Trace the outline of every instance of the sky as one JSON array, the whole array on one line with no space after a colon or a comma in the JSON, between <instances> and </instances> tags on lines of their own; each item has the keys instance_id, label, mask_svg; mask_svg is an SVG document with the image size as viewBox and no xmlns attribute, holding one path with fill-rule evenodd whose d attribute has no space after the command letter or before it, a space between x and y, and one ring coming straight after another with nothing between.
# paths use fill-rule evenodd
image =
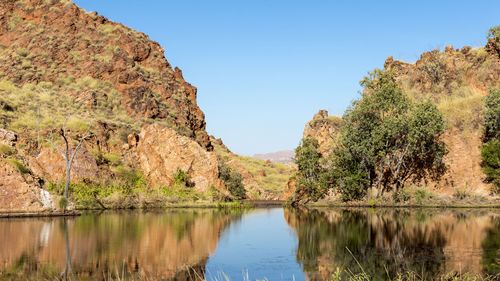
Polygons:
<instances>
[{"instance_id":1,"label":"sky","mask_svg":"<svg viewBox=\"0 0 500 281\"><path fill-rule=\"evenodd\" d=\"M177 1L143 0L139 1L125 0L74 0L76 4L88 11L95 11L108 18L145 33L163 46L167 60L174 66L181 68L185 79L198 88L198 104L205 113L208 133L220 138L234 152L246 155L294 149L300 141L304 126L319 109L327 109L331 115L342 115L351 102L359 97L359 81L371 70L382 67L387 56L409 62L415 62L422 52L451 45L457 48L467 45L484 46L488 28L500 24L500 0L467 1L459 0L382 1L268 0L187 0Z\"/></svg>"}]
</instances>

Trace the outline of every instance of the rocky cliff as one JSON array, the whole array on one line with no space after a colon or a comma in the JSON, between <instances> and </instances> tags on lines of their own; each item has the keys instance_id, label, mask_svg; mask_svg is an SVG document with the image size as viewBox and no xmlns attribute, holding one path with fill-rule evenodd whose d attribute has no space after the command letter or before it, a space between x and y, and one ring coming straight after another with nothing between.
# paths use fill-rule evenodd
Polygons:
<instances>
[{"instance_id":1,"label":"rocky cliff","mask_svg":"<svg viewBox=\"0 0 500 281\"><path fill-rule=\"evenodd\" d=\"M44 209L41 195L50 183L59 183L64 179L65 165L63 156L64 146L59 131L64 127L69 137L71 151L82 136L90 135L78 152L72 172L72 181L103 186L117 184L130 179L130 174L145 178L151 188L171 186L174 171L181 170L188 173L198 191L205 191L210 188L225 189L218 177L218 165L211 141L205 130L205 118L196 101L197 89L184 80L180 69L172 67L164 56L164 49L145 35L93 13L88 13L67 0L6 0L0 2L0 128L4 133L0 150L0 193L9 195L1 198L13 204L1 204L8 209Z\"/></svg>"},{"instance_id":2,"label":"rocky cliff","mask_svg":"<svg viewBox=\"0 0 500 281\"><path fill-rule=\"evenodd\" d=\"M443 139L449 151L446 160L448 171L441 181L429 184L441 192L450 194L456 190L467 190L475 193L487 195L492 188L484 182L484 175L480 168L481 159L480 150L481 144L484 102L484 98L488 93L489 89L500 87L500 42L496 39L490 38L485 47L478 48L464 47L459 50L447 45L443 53L436 50L422 54L419 60L412 64L394 60L391 56L386 60L384 68L394 72L401 87L413 98L417 100L424 100L428 99L436 103L439 109L443 114L447 123L447 130Z\"/></svg>"},{"instance_id":3,"label":"rocky cliff","mask_svg":"<svg viewBox=\"0 0 500 281\"><path fill-rule=\"evenodd\" d=\"M319 150L322 155L326 157L332 150L335 146L337 142L337 138L342 124L342 119L338 117L334 116L329 116L328 111L324 110L320 110L317 114L315 114L312 120L305 125L303 134L303 138L311 137L317 140L319 145Z\"/></svg>"},{"instance_id":4,"label":"rocky cliff","mask_svg":"<svg viewBox=\"0 0 500 281\"><path fill-rule=\"evenodd\" d=\"M445 117L447 128L443 139L449 151L445 160L448 170L444 177L438 182L427 182L421 184L433 188L438 193L450 195L459 190L487 196L491 191L491 186L484 182L485 177L481 170L481 160L480 149L481 145L484 99L490 88L500 87L500 42L496 39L489 39L485 47L476 48L468 47L457 49L449 46L443 51L436 50L424 53L414 64L395 60L391 56L385 61L384 69L393 72L400 86L411 99L420 101L429 100L436 104ZM320 151L323 155L327 155L335 145L337 135L341 126L341 119L331 116L325 111L320 111L304 128L304 137L312 137L317 139L320 145Z\"/></svg>"}]
</instances>

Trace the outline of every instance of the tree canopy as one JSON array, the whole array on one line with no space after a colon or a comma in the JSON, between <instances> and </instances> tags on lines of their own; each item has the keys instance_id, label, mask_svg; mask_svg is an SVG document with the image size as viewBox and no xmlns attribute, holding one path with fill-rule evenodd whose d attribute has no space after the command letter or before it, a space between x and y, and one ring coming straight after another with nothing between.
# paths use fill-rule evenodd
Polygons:
<instances>
[{"instance_id":1,"label":"tree canopy","mask_svg":"<svg viewBox=\"0 0 500 281\"><path fill-rule=\"evenodd\" d=\"M412 103L398 86L392 74L385 71L375 71L362 81L365 90L360 100L354 102L344 115L344 124L341 134L339 147L333 155L336 159L334 160L337 177L338 186L345 200L358 199L363 196L369 187L373 187L379 192L402 188L409 181L418 181L427 177L438 178L445 170L443 158L446 153L445 145L440 139L446 127L442 115L431 102Z\"/></svg>"},{"instance_id":2,"label":"tree canopy","mask_svg":"<svg viewBox=\"0 0 500 281\"><path fill-rule=\"evenodd\" d=\"M330 188L337 188L344 200L356 200L365 196L369 188L375 188L378 195L390 190L403 188L408 181L417 182L425 178L438 179L445 171L444 157L447 149L441 139L445 129L443 117L435 105L429 102L415 103L408 98L397 84L391 72L377 70L360 82L365 88L361 98L353 103L343 116L343 123L338 144L327 159L322 159L317 150L317 140L305 138L296 150L296 162L298 166L298 191L308 193L310 200L317 200Z\"/></svg>"},{"instance_id":3,"label":"tree canopy","mask_svg":"<svg viewBox=\"0 0 500 281\"><path fill-rule=\"evenodd\" d=\"M484 133L483 138L484 144L481 151L483 172L487 175L487 180L495 185L494 193L498 193L500 190L500 89L491 90L485 101L484 126Z\"/></svg>"}]
</instances>

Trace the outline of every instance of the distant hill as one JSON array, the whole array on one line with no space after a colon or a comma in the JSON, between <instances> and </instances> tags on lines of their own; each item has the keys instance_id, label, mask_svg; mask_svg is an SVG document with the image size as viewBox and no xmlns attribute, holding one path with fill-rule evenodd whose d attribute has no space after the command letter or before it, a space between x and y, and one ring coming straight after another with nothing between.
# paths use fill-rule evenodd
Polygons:
<instances>
[{"instance_id":1,"label":"distant hill","mask_svg":"<svg viewBox=\"0 0 500 281\"><path fill-rule=\"evenodd\" d=\"M288 164L293 162L294 152L295 151L289 150L281 150L283 151L271 152L272 153L255 154L253 157L257 159L264 160L268 160L272 162Z\"/></svg>"}]
</instances>

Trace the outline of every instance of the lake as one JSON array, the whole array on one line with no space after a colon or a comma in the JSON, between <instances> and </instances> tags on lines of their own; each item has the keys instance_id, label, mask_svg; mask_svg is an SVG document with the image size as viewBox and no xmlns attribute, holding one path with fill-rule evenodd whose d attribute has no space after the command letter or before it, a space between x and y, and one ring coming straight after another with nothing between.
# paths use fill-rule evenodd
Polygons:
<instances>
[{"instance_id":1,"label":"lake","mask_svg":"<svg viewBox=\"0 0 500 281\"><path fill-rule=\"evenodd\" d=\"M67 275L72 279L101 280L113 278L141 280L227 280L328 280L338 267L356 273L365 272L379 281L396 276L398 272L411 270L428 279L449 272L469 272L479 274L498 274L500 270L500 210L496 209L303 209L265 208L244 210L190 209L176 209L157 211L119 211L87 214L72 218L29 218L0 220L0 280L21 279L44 279Z\"/></svg>"}]
</instances>

